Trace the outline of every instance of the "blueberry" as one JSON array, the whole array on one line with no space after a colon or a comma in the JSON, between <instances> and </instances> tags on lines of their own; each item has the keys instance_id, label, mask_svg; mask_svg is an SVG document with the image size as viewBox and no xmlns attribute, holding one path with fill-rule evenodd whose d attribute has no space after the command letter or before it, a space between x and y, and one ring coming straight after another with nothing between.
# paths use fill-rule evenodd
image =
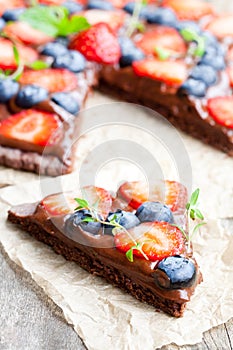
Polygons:
<instances>
[{"instance_id":1,"label":"blueberry","mask_svg":"<svg viewBox=\"0 0 233 350\"><path fill-rule=\"evenodd\" d=\"M30 108L36 104L48 99L48 91L45 89L41 87L34 85L27 85L23 87L22 87L18 93L15 101L17 105L18 106L22 108Z\"/></svg>"},{"instance_id":2,"label":"blueberry","mask_svg":"<svg viewBox=\"0 0 233 350\"><path fill-rule=\"evenodd\" d=\"M108 10L106 11L110 10L113 10L114 8L113 6L110 2L102 0L89 0L87 7L89 9L93 9Z\"/></svg>"},{"instance_id":3,"label":"blueberry","mask_svg":"<svg viewBox=\"0 0 233 350\"><path fill-rule=\"evenodd\" d=\"M159 262L158 266L153 275L156 283L161 287L165 289L177 289L189 287L193 285L196 279L196 269L194 263L189 259L179 256L171 256L173 257L168 257Z\"/></svg>"},{"instance_id":4,"label":"blueberry","mask_svg":"<svg viewBox=\"0 0 233 350\"><path fill-rule=\"evenodd\" d=\"M50 56L56 58L58 56L66 55L68 52L68 48L67 50L66 46L65 46L58 42L52 42L47 44L42 48L41 53L43 55Z\"/></svg>"},{"instance_id":5,"label":"blueberry","mask_svg":"<svg viewBox=\"0 0 233 350\"><path fill-rule=\"evenodd\" d=\"M217 39L211 32L205 31L204 30L203 34L202 34L205 39L207 45L218 45L218 43Z\"/></svg>"},{"instance_id":6,"label":"blueberry","mask_svg":"<svg viewBox=\"0 0 233 350\"><path fill-rule=\"evenodd\" d=\"M145 202L138 208L136 214L140 222L148 222L161 221L171 223L175 222L174 221L173 215L169 207L159 202Z\"/></svg>"},{"instance_id":7,"label":"blueberry","mask_svg":"<svg viewBox=\"0 0 233 350\"><path fill-rule=\"evenodd\" d=\"M190 78L184 82L179 91L186 94L198 97L204 97L206 93L206 88L207 88L206 84L202 81L201 80L197 80Z\"/></svg>"},{"instance_id":8,"label":"blueberry","mask_svg":"<svg viewBox=\"0 0 233 350\"><path fill-rule=\"evenodd\" d=\"M195 22L186 20L182 21L177 22L176 27L177 30L181 31L183 29L190 29L197 33L198 34L199 34L201 33L201 29L199 25Z\"/></svg>"},{"instance_id":9,"label":"blueberry","mask_svg":"<svg viewBox=\"0 0 233 350\"><path fill-rule=\"evenodd\" d=\"M223 70L225 67L226 66L224 56L218 53L213 47L211 48L209 47L206 52L202 58L200 62L201 64L205 64L213 67L214 69L219 70Z\"/></svg>"},{"instance_id":10,"label":"blueberry","mask_svg":"<svg viewBox=\"0 0 233 350\"><path fill-rule=\"evenodd\" d=\"M6 23L3 18L0 17L0 31L2 31L6 24Z\"/></svg>"},{"instance_id":11,"label":"blueberry","mask_svg":"<svg viewBox=\"0 0 233 350\"><path fill-rule=\"evenodd\" d=\"M80 4L74 1L69 1L69 0L62 3L63 8L64 7L67 8L68 12L69 10L69 14L72 14L77 13L83 10L83 6Z\"/></svg>"},{"instance_id":12,"label":"blueberry","mask_svg":"<svg viewBox=\"0 0 233 350\"><path fill-rule=\"evenodd\" d=\"M15 95L16 95L19 89L19 83L10 79L2 79L4 80L0 80L0 103L4 103L8 101Z\"/></svg>"},{"instance_id":13,"label":"blueberry","mask_svg":"<svg viewBox=\"0 0 233 350\"><path fill-rule=\"evenodd\" d=\"M62 92L58 92L58 93L53 94L51 99L54 102L70 113L76 115L79 111L79 105L75 98L69 93Z\"/></svg>"},{"instance_id":14,"label":"blueberry","mask_svg":"<svg viewBox=\"0 0 233 350\"><path fill-rule=\"evenodd\" d=\"M131 40L127 37L123 37L119 39L120 47L121 47L121 51L120 66L123 67L130 66L134 61L138 61L142 60L145 56L143 52L138 48L137 48Z\"/></svg>"},{"instance_id":15,"label":"blueberry","mask_svg":"<svg viewBox=\"0 0 233 350\"><path fill-rule=\"evenodd\" d=\"M217 74L216 70L212 67L207 65L201 64L199 65L198 65L192 70L191 75L190 73L191 78L202 81L208 86L215 84L217 80Z\"/></svg>"},{"instance_id":16,"label":"blueberry","mask_svg":"<svg viewBox=\"0 0 233 350\"><path fill-rule=\"evenodd\" d=\"M59 43L66 47L69 45L69 38L65 36L58 36L55 41L57 43Z\"/></svg>"},{"instance_id":17,"label":"blueberry","mask_svg":"<svg viewBox=\"0 0 233 350\"><path fill-rule=\"evenodd\" d=\"M70 215L71 216L67 219L66 226L66 231L73 231L71 230L77 227L80 227L81 229L94 235L98 234L101 228L101 223L97 222L84 222L82 221L86 218L91 218L91 215L89 211L85 210L81 210L81 211L74 212L74 213Z\"/></svg>"},{"instance_id":18,"label":"blueberry","mask_svg":"<svg viewBox=\"0 0 233 350\"><path fill-rule=\"evenodd\" d=\"M114 213L110 213L107 219L107 222L109 222L114 219L118 224L122 226L126 229L129 229L134 227L140 224L140 222L136 215L131 212L121 211L123 210L118 210ZM104 230L105 234L111 234L113 227L114 226L108 225L104 225Z\"/></svg>"},{"instance_id":19,"label":"blueberry","mask_svg":"<svg viewBox=\"0 0 233 350\"><path fill-rule=\"evenodd\" d=\"M14 8L16 9L11 9L7 10L3 13L2 18L7 22L11 21L15 21L19 20L19 17L25 12L25 8Z\"/></svg>"},{"instance_id":20,"label":"blueberry","mask_svg":"<svg viewBox=\"0 0 233 350\"><path fill-rule=\"evenodd\" d=\"M123 9L124 10L128 13L131 14L133 14L135 6L136 3L134 2L130 2L126 4ZM142 19L146 19L148 15L148 7L143 6L140 11L140 18Z\"/></svg>"},{"instance_id":21,"label":"blueberry","mask_svg":"<svg viewBox=\"0 0 233 350\"><path fill-rule=\"evenodd\" d=\"M80 53L78 51L70 50L69 50L67 54L62 56L57 56L54 61L52 65L52 67L57 68L64 68L68 69L73 72L77 73L82 71L85 69L86 65L86 60L84 56Z\"/></svg>"},{"instance_id":22,"label":"blueberry","mask_svg":"<svg viewBox=\"0 0 233 350\"><path fill-rule=\"evenodd\" d=\"M146 18L149 23L154 23L168 26L175 27L176 27L177 23L177 18L173 10L172 10L168 8L164 8L160 7L156 8L156 6L152 11L152 5L150 11L148 11L147 18Z\"/></svg>"}]
</instances>

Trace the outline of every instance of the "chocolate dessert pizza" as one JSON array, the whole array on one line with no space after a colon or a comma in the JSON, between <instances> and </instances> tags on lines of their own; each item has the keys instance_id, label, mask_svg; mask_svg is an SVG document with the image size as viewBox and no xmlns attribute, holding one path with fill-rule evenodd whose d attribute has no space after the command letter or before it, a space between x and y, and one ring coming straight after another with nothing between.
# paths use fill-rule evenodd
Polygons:
<instances>
[{"instance_id":1,"label":"chocolate dessert pizza","mask_svg":"<svg viewBox=\"0 0 233 350\"><path fill-rule=\"evenodd\" d=\"M70 192L51 195L36 203L21 205L11 208L8 215L8 220L21 228L35 238L49 245L56 253L64 256L67 260L75 262L84 269L93 274L120 288L140 301L151 305L157 310L162 311L176 317L182 316L186 305L194 292L196 287L202 280L202 275L194 257L191 239L196 231L204 224L203 217L197 205L199 190L194 191L188 203L186 188L177 182L171 181L165 181L165 185L155 184L149 190L146 184L142 182L128 182L121 185L115 196L102 188L90 186L81 189L79 194ZM164 195L160 188L165 187Z\"/></svg>"},{"instance_id":2,"label":"chocolate dessert pizza","mask_svg":"<svg viewBox=\"0 0 233 350\"><path fill-rule=\"evenodd\" d=\"M40 0L36 6L33 1L11 0L7 2L0 1L0 66L1 70L0 83L0 164L16 168L54 176L72 171L74 150L72 144L77 135L80 122L77 114L83 106L91 87L95 86L100 90L118 97L123 100L142 104L159 112L175 126L195 137L223 151L229 155L233 156L233 99L232 95L233 77L233 15L218 15L209 3L196 0L174 0L131 2L124 0L67 0Z\"/></svg>"}]
</instances>

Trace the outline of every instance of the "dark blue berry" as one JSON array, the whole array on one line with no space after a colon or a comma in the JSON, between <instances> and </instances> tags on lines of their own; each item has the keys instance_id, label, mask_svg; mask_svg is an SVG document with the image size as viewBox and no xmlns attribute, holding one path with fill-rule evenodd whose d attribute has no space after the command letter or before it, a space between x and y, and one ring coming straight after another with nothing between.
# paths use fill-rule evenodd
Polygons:
<instances>
[{"instance_id":1,"label":"dark blue berry","mask_svg":"<svg viewBox=\"0 0 233 350\"><path fill-rule=\"evenodd\" d=\"M165 289L176 289L189 287L193 285L195 281L196 277L196 269L194 263L189 259L179 256L171 256L173 257L168 257L159 262L158 266L153 275L154 275L155 283L161 287Z\"/></svg>"},{"instance_id":2,"label":"dark blue berry","mask_svg":"<svg viewBox=\"0 0 233 350\"><path fill-rule=\"evenodd\" d=\"M77 13L83 10L83 6L80 4L74 1L66 1L61 5L66 8L69 12L69 14Z\"/></svg>"},{"instance_id":3,"label":"dark blue berry","mask_svg":"<svg viewBox=\"0 0 233 350\"><path fill-rule=\"evenodd\" d=\"M7 10L3 13L2 18L7 22L11 21L15 21L19 20L19 17L25 12L25 8L14 8L16 9L11 9Z\"/></svg>"},{"instance_id":4,"label":"dark blue berry","mask_svg":"<svg viewBox=\"0 0 233 350\"><path fill-rule=\"evenodd\" d=\"M101 223L92 221L90 222L88 222L82 221L87 218L91 218L91 215L89 211L87 210L82 210L80 211L75 212L67 219L66 226L68 226L71 232L74 228L80 227L81 229L94 235L97 235L99 232L101 228Z\"/></svg>"},{"instance_id":5,"label":"dark blue berry","mask_svg":"<svg viewBox=\"0 0 233 350\"><path fill-rule=\"evenodd\" d=\"M151 5L150 9L152 10L148 11L147 16L146 18L149 23L152 23L164 25L172 27L176 27L177 23L177 18L173 10L172 10L168 8L161 8L163 7L153 8Z\"/></svg>"},{"instance_id":6,"label":"dark blue berry","mask_svg":"<svg viewBox=\"0 0 233 350\"><path fill-rule=\"evenodd\" d=\"M114 213L110 213L107 219L107 222L109 222L114 219L118 224L122 226L126 229L129 229L134 227L140 224L140 222L136 215L131 212L121 211L123 210L119 210ZM111 234L112 230L114 227L110 225L104 225L104 230L105 234Z\"/></svg>"},{"instance_id":7,"label":"dark blue berry","mask_svg":"<svg viewBox=\"0 0 233 350\"><path fill-rule=\"evenodd\" d=\"M164 222L173 223L174 221L173 215L169 207L159 202L145 202L138 208L136 214L140 222L149 222L160 221Z\"/></svg>"},{"instance_id":8,"label":"dark blue berry","mask_svg":"<svg viewBox=\"0 0 233 350\"><path fill-rule=\"evenodd\" d=\"M102 0L89 0L87 7L89 9L93 9L108 10L106 11L110 10L113 10L114 8L113 6L110 2Z\"/></svg>"},{"instance_id":9,"label":"dark blue berry","mask_svg":"<svg viewBox=\"0 0 233 350\"><path fill-rule=\"evenodd\" d=\"M4 80L0 80L0 103L4 103L8 101L15 95L16 95L19 89L19 83L10 79L2 79Z\"/></svg>"},{"instance_id":10,"label":"dark blue berry","mask_svg":"<svg viewBox=\"0 0 233 350\"><path fill-rule=\"evenodd\" d=\"M206 85L203 81L190 78L186 80L180 88L180 92L190 95L198 97L204 97L206 93L207 86Z\"/></svg>"},{"instance_id":11,"label":"dark blue berry","mask_svg":"<svg viewBox=\"0 0 233 350\"><path fill-rule=\"evenodd\" d=\"M217 49L209 46L208 48L207 46L206 52L199 63L204 64L211 66L215 69L218 70L222 70L224 69L226 65L225 63L225 59L223 55L218 53Z\"/></svg>"},{"instance_id":12,"label":"dark blue berry","mask_svg":"<svg viewBox=\"0 0 233 350\"><path fill-rule=\"evenodd\" d=\"M210 32L206 31L205 30L202 34L202 35L205 39L206 44L209 45L218 45L218 41L216 37Z\"/></svg>"},{"instance_id":13,"label":"dark blue berry","mask_svg":"<svg viewBox=\"0 0 233 350\"><path fill-rule=\"evenodd\" d=\"M195 22L186 20L182 21L177 22L176 27L177 30L181 31L183 29L190 29L194 31L195 33L199 34L201 33L201 29L199 25Z\"/></svg>"},{"instance_id":14,"label":"dark blue berry","mask_svg":"<svg viewBox=\"0 0 233 350\"><path fill-rule=\"evenodd\" d=\"M70 50L69 51L66 55L61 56L57 56L54 60L52 67L57 68L65 68L70 70L71 71L76 73L81 72L85 69L86 65L86 60L84 56L80 53L78 51Z\"/></svg>"},{"instance_id":15,"label":"dark blue berry","mask_svg":"<svg viewBox=\"0 0 233 350\"><path fill-rule=\"evenodd\" d=\"M0 17L0 31L2 31L6 24L6 23L3 18Z\"/></svg>"},{"instance_id":16,"label":"dark blue berry","mask_svg":"<svg viewBox=\"0 0 233 350\"><path fill-rule=\"evenodd\" d=\"M133 14L135 7L136 3L134 2L130 2L126 4L123 9L128 13L131 14ZM144 6L142 8L141 6L140 14L140 18L142 19L146 19L148 14L148 7Z\"/></svg>"},{"instance_id":17,"label":"dark blue berry","mask_svg":"<svg viewBox=\"0 0 233 350\"><path fill-rule=\"evenodd\" d=\"M41 87L34 85L27 85L23 87L22 87L18 93L15 101L17 105L18 106L22 108L30 108L36 104L37 104L47 99L48 99L48 91L45 89Z\"/></svg>"},{"instance_id":18,"label":"dark blue berry","mask_svg":"<svg viewBox=\"0 0 233 350\"><path fill-rule=\"evenodd\" d=\"M47 44L42 48L41 53L43 55L50 56L56 58L58 56L60 56L68 54L68 50L65 46L58 42L52 42Z\"/></svg>"},{"instance_id":19,"label":"dark blue berry","mask_svg":"<svg viewBox=\"0 0 233 350\"><path fill-rule=\"evenodd\" d=\"M76 115L79 111L79 105L75 98L69 93L62 92L58 92L58 93L53 94L51 99L54 102L70 113Z\"/></svg>"},{"instance_id":20,"label":"dark blue berry","mask_svg":"<svg viewBox=\"0 0 233 350\"><path fill-rule=\"evenodd\" d=\"M212 67L207 65L201 64L196 66L195 66L190 75L191 78L202 81L208 86L215 84L217 80L217 74L216 70Z\"/></svg>"},{"instance_id":21,"label":"dark blue berry","mask_svg":"<svg viewBox=\"0 0 233 350\"><path fill-rule=\"evenodd\" d=\"M127 37L121 37L119 40L121 51L120 66L122 67L131 66L134 61L138 61L142 60L145 56L144 53L140 49L136 47L132 41Z\"/></svg>"},{"instance_id":22,"label":"dark blue berry","mask_svg":"<svg viewBox=\"0 0 233 350\"><path fill-rule=\"evenodd\" d=\"M55 41L56 42L61 44L66 47L69 45L69 38L64 36L58 36Z\"/></svg>"}]
</instances>

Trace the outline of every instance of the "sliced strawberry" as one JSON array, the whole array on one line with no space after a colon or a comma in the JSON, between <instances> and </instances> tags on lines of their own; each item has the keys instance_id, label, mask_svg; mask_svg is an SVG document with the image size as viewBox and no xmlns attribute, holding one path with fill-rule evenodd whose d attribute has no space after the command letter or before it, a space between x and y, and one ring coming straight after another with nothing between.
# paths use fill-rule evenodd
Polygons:
<instances>
[{"instance_id":1,"label":"sliced strawberry","mask_svg":"<svg viewBox=\"0 0 233 350\"><path fill-rule=\"evenodd\" d=\"M233 66L229 66L231 67L228 67L227 71L229 78L230 82L230 86L233 87Z\"/></svg>"},{"instance_id":2,"label":"sliced strawberry","mask_svg":"<svg viewBox=\"0 0 233 350\"><path fill-rule=\"evenodd\" d=\"M172 8L176 13L179 18L179 19L188 20L197 20L206 15L209 15L214 14L214 9L212 5L204 1L194 0L164 0L162 5Z\"/></svg>"},{"instance_id":3,"label":"sliced strawberry","mask_svg":"<svg viewBox=\"0 0 233 350\"><path fill-rule=\"evenodd\" d=\"M209 113L214 120L219 124L228 128L229 128L233 129L233 96L226 96L222 97L218 97L209 99L207 103L207 108Z\"/></svg>"},{"instance_id":4,"label":"sliced strawberry","mask_svg":"<svg viewBox=\"0 0 233 350\"><path fill-rule=\"evenodd\" d=\"M127 16L125 12L120 10L118 11L109 11L94 9L90 10L88 10L78 14L79 15L84 16L91 25L94 25L100 23L104 23L108 24L110 28L114 31L116 31L123 26L125 20Z\"/></svg>"},{"instance_id":5,"label":"sliced strawberry","mask_svg":"<svg viewBox=\"0 0 233 350\"><path fill-rule=\"evenodd\" d=\"M86 30L76 35L75 35L71 43L70 48L81 52L88 60L93 61L100 63L107 64L113 64L118 62L120 58L121 52L119 44L116 36L111 29L106 23L99 23Z\"/></svg>"},{"instance_id":6,"label":"sliced strawberry","mask_svg":"<svg viewBox=\"0 0 233 350\"><path fill-rule=\"evenodd\" d=\"M186 47L185 43L183 39L178 32L178 31L173 28L163 26L159 26L147 32L148 33L143 34L139 41L135 44L140 48L147 54L154 54L156 53L155 49L156 47L164 49L172 54L184 54L186 51Z\"/></svg>"},{"instance_id":7,"label":"sliced strawberry","mask_svg":"<svg viewBox=\"0 0 233 350\"><path fill-rule=\"evenodd\" d=\"M165 199L164 203L174 212L178 212L181 213L185 211L186 205L188 201L188 195L186 187L180 183L175 181L167 181L169 180L165 181Z\"/></svg>"},{"instance_id":8,"label":"sliced strawberry","mask_svg":"<svg viewBox=\"0 0 233 350\"><path fill-rule=\"evenodd\" d=\"M184 250L184 239L181 231L176 227L164 222L152 222L150 223L144 223L129 230L128 229L129 233L125 232L126 231L118 232L114 237L116 248L122 252L125 253L137 244L141 244L141 248L144 254L147 256L148 260L153 261L161 260L167 257L181 254ZM135 256L146 259L140 251L135 249L133 252Z\"/></svg>"},{"instance_id":9,"label":"sliced strawberry","mask_svg":"<svg viewBox=\"0 0 233 350\"><path fill-rule=\"evenodd\" d=\"M48 145L49 146L54 145L59 139L61 134L59 128L62 125L57 115L52 113L36 110L30 109L28 110L24 110L16 114L11 116L0 123L0 135L6 138L11 138L9 139L24 141L35 145L44 146Z\"/></svg>"},{"instance_id":10,"label":"sliced strawberry","mask_svg":"<svg viewBox=\"0 0 233 350\"><path fill-rule=\"evenodd\" d=\"M229 49L227 54L227 58L229 61L233 61L233 47L229 47L231 48Z\"/></svg>"},{"instance_id":11,"label":"sliced strawberry","mask_svg":"<svg viewBox=\"0 0 233 350\"><path fill-rule=\"evenodd\" d=\"M18 22L13 22L7 25L4 29L4 33L8 36L13 39L21 42L27 45L33 45L37 46L40 45L45 44L53 40L53 38L42 32L38 30L31 27L28 23L24 22L16 21Z\"/></svg>"},{"instance_id":12,"label":"sliced strawberry","mask_svg":"<svg viewBox=\"0 0 233 350\"><path fill-rule=\"evenodd\" d=\"M47 68L49 69L37 70L28 70L24 71L20 78L19 82L22 84L35 84L40 86L46 89L51 93L57 92L70 91L76 88L77 84L77 78L75 74L66 69L53 69Z\"/></svg>"},{"instance_id":13,"label":"sliced strawberry","mask_svg":"<svg viewBox=\"0 0 233 350\"><path fill-rule=\"evenodd\" d=\"M112 198L109 192L104 189L98 187L92 186L88 186L86 187L85 187L81 190L82 194L82 198L83 198L88 201L89 205L92 207L96 208L96 209L100 216L104 219L106 219L111 209L112 205Z\"/></svg>"},{"instance_id":14,"label":"sliced strawberry","mask_svg":"<svg viewBox=\"0 0 233 350\"><path fill-rule=\"evenodd\" d=\"M25 6L25 1L21 0L0 0L0 16L7 10L18 8L24 8Z\"/></svg>"},{"instance_id":15,"label":"sliced strawberry","mask_svg":"<svg viewBox=\"0 0 233 350\"><path fill-rule=\"evenodd\" d=\"M0 68L3 69L16 69L17 65L14 57L13 48L13 44L10 40L6 39L0 38ZM17 45L17 50L18 48L20 58L22 62L23 63L27 64L32 62L38 59L38 54L34 49L21 45Z\"/></svg>"},{"instance_id":16,"label":"sliced strawberry","mask_svg":"<svg viewBox=\"0 0 233 350\"><path fill-rule=\"evenodd\" d=\"M74 200L75 196L72 192L68 193L61 193L47 196L47 197L42 200L40 204L47 213L49 215L54 216L58 216L68 214L74 212L74 210L77 206L77 202Z\"/></svg>"},{"instance_id":17,"label":"sliced strawberry","mask_svg":"<svg viewBox=\"0 0 233 350\"><path fill-rule=\"evenodd\" d=\"M178 86L182 85L187 78L188 72L186 64L182 61L162 61L155 59L154 60L150 59L145 59L145 60L133 62L133 69L136 75L153 79L163 82L170 86Z\"/></svg>"},{"instance_id":18,"label":"sliced strawberry","mask_svg":"<svg viewBox=\"0 0 233 350\"><path fill-rule=\"evenodd\" d=\"M233 15L224 15L214 19L209 23L205 29L213 33L217 38L222 39L228 36L233 37Z\"/></svg>"},{"instance_id":19,"label":"sliced strawberry","mask_svg":"<svg viewBox=\"0 0 233 350\"><path fill-rule=\"evenodd\" d=\"M53 6L58 6L62 5L65 1L66 0L39 0L38 2L41 4ZM87 1L88 0L73 0L71 1L76 2L80 4L86 5Z\"/></svg>"}]
</instances>

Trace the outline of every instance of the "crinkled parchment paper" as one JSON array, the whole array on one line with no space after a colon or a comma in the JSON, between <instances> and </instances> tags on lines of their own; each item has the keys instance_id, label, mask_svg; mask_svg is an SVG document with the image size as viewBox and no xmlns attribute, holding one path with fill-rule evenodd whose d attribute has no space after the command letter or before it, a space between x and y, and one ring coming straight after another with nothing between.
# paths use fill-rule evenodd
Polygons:
<instances>
[{"instance_id":1,"label":"crinkled parchment paper","mask_svg":"<svg viewBox=\"0 0 233 350\"><path fill-rule=\"evenodd\" d=\"M178 179L176 170L168 156L161 151L150 137L144 135L140 130L119 126L94 130L83 137L78 147L76 172L58 179L39 181L28 182L39 178L38 176L1 168L0 173L0 184L20 184L5 188L0 191L1 218L0 223L0 240L11 259L30 272L33 278L62 309L68 322L72 324L89 349L154 349L170 343L181 345L200 342L204 331L225 322L233 316L233 267L232 263L233 243L233 219L220 219L233 216L233 185L232 180L233 160L222 153L186 136L182 135L183 142L189 154L192 170L193 188L200 187L202 205L209 224L203 229L202 236L195 236L195 255L204 276L204 282L196 288L196 292L188 306L184 318L175 319L161 313L156 313L154 309L138 302L128 295L83 271L76 264L67 262L61 257L52 252L48 247L36 241L10 224L6 222L7 211L11 205L38 200L47 193L57 192L58 187L62 190L68 190L76 187L79 177L79 168L85 164L86 177L93 175L94 183L114 191L121 180L136 180L142 178L142 172L132 164L119 161L108 163L92 175L94 163L88 168L89 153L104 141L122 138L143 145L158 158L165 178ZM89 101L89 106L112 101L98 94ZM147 127L154 121L147 115L140 115Z\"/></svg>"}]
</instances>

